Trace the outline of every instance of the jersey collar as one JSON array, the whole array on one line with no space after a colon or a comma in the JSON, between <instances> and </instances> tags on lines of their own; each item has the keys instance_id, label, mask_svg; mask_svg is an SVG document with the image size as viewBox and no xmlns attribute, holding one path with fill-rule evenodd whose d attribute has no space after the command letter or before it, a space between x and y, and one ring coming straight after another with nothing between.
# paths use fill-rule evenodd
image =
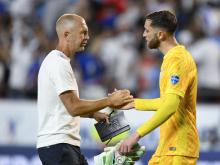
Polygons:
<instances>
[{"instance_id":1,"label":"jersey collar","mask_svg":"<svg viewBox=\"0 0 220 165\"><path fill-rule=\"evenodd\" d=\"M182 45L178 45L172 48L164 55L164 59L168 57L166 56L170 56L168 55L172 54L172 52L179 48L183 48L181 49L186 48Z\"/></svg>"}]
</instances>

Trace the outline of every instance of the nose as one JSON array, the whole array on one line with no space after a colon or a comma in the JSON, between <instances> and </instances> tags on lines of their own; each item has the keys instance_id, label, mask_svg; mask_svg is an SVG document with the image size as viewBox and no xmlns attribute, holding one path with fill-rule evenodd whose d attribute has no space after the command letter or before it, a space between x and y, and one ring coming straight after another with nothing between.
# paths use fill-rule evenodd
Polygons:
<instances>
[{"instance_id":1,"label":"nose","mask_svg":"<svg viewBox=\"0 0 220 165\"><path fill-rule=\"evenodd\" d=\"M86 35L85 39L89 40L90 39L89 35Z\"/></svg>"}]
</instances>

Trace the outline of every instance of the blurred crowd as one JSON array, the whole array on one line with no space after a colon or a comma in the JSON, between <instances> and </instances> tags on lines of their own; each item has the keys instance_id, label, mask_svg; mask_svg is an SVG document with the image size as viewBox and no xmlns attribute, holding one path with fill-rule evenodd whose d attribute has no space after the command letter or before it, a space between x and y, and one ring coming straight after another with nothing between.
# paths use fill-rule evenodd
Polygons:
<instances>
[{"instance_id":1,"label":"blurred crowd","mask_svg":"<svg viewBox=\"0 0 220 165\"><path fill-rule=\"evenodd\" d=\"M142 36L144 28L145 15L153 11L164 10L170 10L176 14L179 22L176 34L178 41L189 49L197 63L199 80L198 101L220 103L220 0L214 0L122 0L15 0L0 0L0 98L23 98L36 99L37 93L37 76L40 65L42 61L49 51L56 48L57 38L55 31L55 23L58 17L64 13L75 13L80 15L86 19L89 28L90 40L85 51L77 54L74 58L71 63L77 76L81 97L86 98L99 98L104 96L116 89L128 88L135 97L152 98L159 96L159 79L160 67L163 57L159 51L147 49L146 44Z\"/></svg>"}]
</instances>

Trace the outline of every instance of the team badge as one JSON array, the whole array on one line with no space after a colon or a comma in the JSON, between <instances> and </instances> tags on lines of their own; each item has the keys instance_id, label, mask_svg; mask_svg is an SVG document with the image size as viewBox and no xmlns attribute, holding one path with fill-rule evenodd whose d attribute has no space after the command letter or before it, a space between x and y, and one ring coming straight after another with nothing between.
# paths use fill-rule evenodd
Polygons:
<instances>
[{"instance_id":1,"label":"team badge","mask_svg":"<svg viewBox=\"0 0 220 165\"><path fill-rule=\"evenodd\" d=\"M178 77L180 76L173 75L175 76L171 76L171 83L174 85L178 83L180 78Z\"/></svg>"}]
</instances>

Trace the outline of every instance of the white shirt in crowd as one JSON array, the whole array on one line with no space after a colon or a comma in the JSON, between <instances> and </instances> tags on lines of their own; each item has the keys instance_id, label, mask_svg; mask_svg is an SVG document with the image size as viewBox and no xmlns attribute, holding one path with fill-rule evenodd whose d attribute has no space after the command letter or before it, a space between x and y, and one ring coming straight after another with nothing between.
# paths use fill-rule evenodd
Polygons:
<instances>
[{"instance_id":1,"label":"white shirt in crowd","mask_svg":"<svg viewBox=\"0 0 220 165\"><path fill-rule=\"evenodd\" d=\"M209 88L214 89L220 89L220 46L218 42L214 39L210 38L206 38L198 41L190 47L189 46L189 50L197 63L198 63L198 71L199 87Z\"/></svg>"},{"instance_id":2,"label":"white shirt in crowd","mask_svg":"<svg viewBox=\"0 0 220 165\"><path fill-rule=\"evenodd\" d=\"M23 91L24 90L27 83L28 72L32 61L33 59L33 55L37 48L39 44L34 36L30 39L29 35L28 37L30 31L29 27L25 26L20 18L13 21L13 32L12 36L13 40L10 55L11 59L10 64L10 69L9 86L11 89ZM28 41L23 41L24 37Z\"/></svg>"},{"instance_id":3,"label":"white shirt in crowd","mask_svg":"<svg viewBox=\"0 0 220 165\"><path fill-rule=\"evenodd\" d=\"M70 59L66 55L61 52L57 50L53 50L47 55L42 64L39 72L38 79L38 129L37 148L43 147L60 143L66 143L77 146L80 146L80 137L79 133L80 125L80 117L72 117L68 112L61 100L59 96L62 93L69 90L73 90L78 92L78 88L74 73L72 69L70 63Z\"/></svg>"}]
</instances>

